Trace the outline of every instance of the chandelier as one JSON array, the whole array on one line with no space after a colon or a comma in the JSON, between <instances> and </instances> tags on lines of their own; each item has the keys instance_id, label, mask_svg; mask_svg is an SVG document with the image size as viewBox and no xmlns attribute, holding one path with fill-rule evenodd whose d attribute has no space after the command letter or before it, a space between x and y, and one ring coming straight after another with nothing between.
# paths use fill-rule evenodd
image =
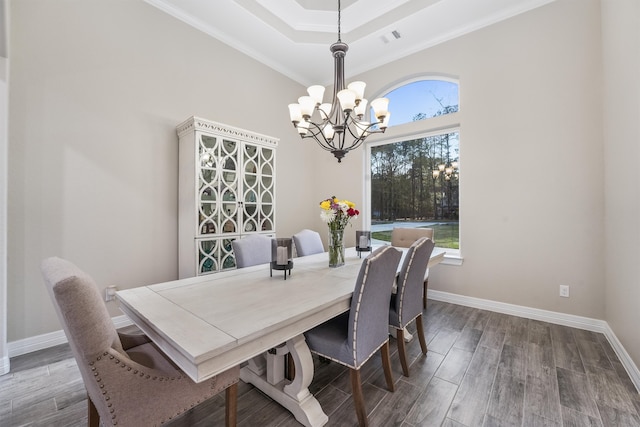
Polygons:
<instances>
[{"instance_id":1,"label":"chandelier","mask_svg":"<svg viewBox=\"0 0 640 427\"><path fill-rule=\"evenodd\" d=\"M448 165L442 164L438 164L438 169L433 169L432 174L433 178L436 179L442 175L447 182L453 178L458 178L459 174L458 167L458 162L455 161Z\"/></svg>"},{"instance_id":2,"label":"chandelier","mask_svg":"<svg viewBox=\"0 0 640 427\"><path fill-rule=\"evenodd\" d=\"M308 96L299 97L297 104L288 104L291 121L302 138L312 138L325 150L329 151L337 158L339 163L348 152L359 147L369 134L385 132L389 119L388 105L389 100L385 98L378 98L369 103L374 112L375 122L366 121L367 107L368 101L364 97L365 83L360 81L351 82L345 89L344 68L344 59L349 46L341 41L341 13L340 0L338 0L338 40L329 47L334 59L334 75L333 96L330 103L323 103L325 87L320 85L314 85L307 88Z\"/></svg>"}]
</instances>

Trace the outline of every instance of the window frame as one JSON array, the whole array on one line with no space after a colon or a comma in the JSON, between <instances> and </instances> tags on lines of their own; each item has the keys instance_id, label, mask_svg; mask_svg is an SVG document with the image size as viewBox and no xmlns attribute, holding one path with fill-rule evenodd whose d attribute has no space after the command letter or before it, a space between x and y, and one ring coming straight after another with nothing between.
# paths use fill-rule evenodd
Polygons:
<instances>
[{"instance_id":1,"label":"window frame","mask_svg":"<svg viewBox=\"0 0 640 427\"><path fill-rule=\"evenodd\" d=\"M381 93L386 94L402 86L421 80L443 80L458 83L458 91L459 107L457 112L452 113L388 127L384 134L369 135L364 145L363 156L364 186L363 191L364 211L368 213L363 219L363 227L367 230L371 230L371 148L383 145L392 144L408 140L434 136L449 133L457 132L459 137L459 165L462 166L462 138L460 103L460 89L458 80L449 77L432 75L418 77L406 80L401 83L389 88ZM442 263L452 265L463 265L462 225L459 217L459 249L442 248L446 250L445 257ZM459 185L459 206L462 211L462 189L463 175L461 173ZM390 112L394 109L391 105Z\"/></svg>"}]
</instances>

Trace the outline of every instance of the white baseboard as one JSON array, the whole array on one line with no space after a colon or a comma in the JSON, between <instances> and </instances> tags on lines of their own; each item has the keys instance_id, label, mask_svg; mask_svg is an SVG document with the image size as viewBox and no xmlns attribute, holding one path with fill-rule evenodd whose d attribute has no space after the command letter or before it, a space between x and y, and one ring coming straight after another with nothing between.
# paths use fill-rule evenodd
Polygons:
<instances>
[{"instance_id":1,"label":"white baseboard","mask_svg":"<svg viewBox=\"0 0 640 427\"><path fill-rule=\"evenodd\" d=\"M604 334L620 360L637 390L640 390L640 371L620 342L606 321L568 314L505 303L482 299L429 289L426 296L431 299L465 306L547 322L600 333Z\"/></svg>"},{"instance_id":2,"label":"white baseboard","mask_svg":"<svg viewBox=\"0 0 640 427\"><path fill-rule=\"evenodd\" d=\"M611 328L607 325L604 334L607 339L613 348L628 374L631 380L635 386L636 390L640 391L640 372L635 364Z\"/></svg>"},{"instance_id":3,"label":"white baseboard","mask_svg":"<svg viewBox=\"0 0 640 427\"><path fill-rule=\"evenodd\" d=\"M9 355L9 357L14 357L62 344L67 343L67 339L63 330L59 330L54 332L44 334L15 341L9 342L7 346ZM111 318L115 327L119 328L133 324L128 317L124 315Z\"/></svg>"}]
</instances>

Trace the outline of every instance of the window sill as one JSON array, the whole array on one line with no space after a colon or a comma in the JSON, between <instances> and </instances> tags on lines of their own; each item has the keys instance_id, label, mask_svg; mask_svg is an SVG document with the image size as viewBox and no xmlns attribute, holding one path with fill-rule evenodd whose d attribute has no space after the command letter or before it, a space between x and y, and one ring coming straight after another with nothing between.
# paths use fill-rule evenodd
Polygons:
<instances>
[{"instance_id":1,"label":"window sill","mask_svg":"<svg viewBox=\"0 0 640 427\"><path fill-rule=\"evenodd\" d=\"M444 258L440 264L449 265L461 266L463 263L464 258L462 256L459 250L451 249L445 249L446 251Z\"/></svg>"}]
</instances>

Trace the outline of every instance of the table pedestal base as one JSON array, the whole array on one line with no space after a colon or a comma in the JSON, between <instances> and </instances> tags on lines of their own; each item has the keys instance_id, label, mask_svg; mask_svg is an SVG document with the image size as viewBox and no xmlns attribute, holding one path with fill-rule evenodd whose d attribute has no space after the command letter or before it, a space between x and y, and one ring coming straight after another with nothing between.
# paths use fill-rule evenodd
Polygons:
<instances>
[{"instance_id":1,"label":"table pedestal base","mask_svg":"<svg viewBox=\"0 0 640 427\"><path fill-rule=\"evenodd\" d=\"M328 417L323 411L317 399L309 392L308 388L313 378L314 370L312 357L303 335L299 335L286 342L283 346L262 355L257 356L249 361L249 364L241 369L240 377L244 382L252 384L292 413L297 421L308 427L317 427L325 425L328 421ZM284 379L284 360L287 353L291 354L295 367L295 378L290 382Z\"/></svg>"},{"instance_id":2,"label":"table pedestal base","mask_svg":"<svg viewBox=\"0 0 640 427\"><path fill-rule=\"evenodd\" d=\"M413 338L413 335L409 332L407 328L405 327L403 332L404 336L404 341L407 343L411 342ZM396 329L390 326L389 325L388 331L389 329L389 335L393 337L394 339L397 336Z\"/></svg>"}]
</instances>

